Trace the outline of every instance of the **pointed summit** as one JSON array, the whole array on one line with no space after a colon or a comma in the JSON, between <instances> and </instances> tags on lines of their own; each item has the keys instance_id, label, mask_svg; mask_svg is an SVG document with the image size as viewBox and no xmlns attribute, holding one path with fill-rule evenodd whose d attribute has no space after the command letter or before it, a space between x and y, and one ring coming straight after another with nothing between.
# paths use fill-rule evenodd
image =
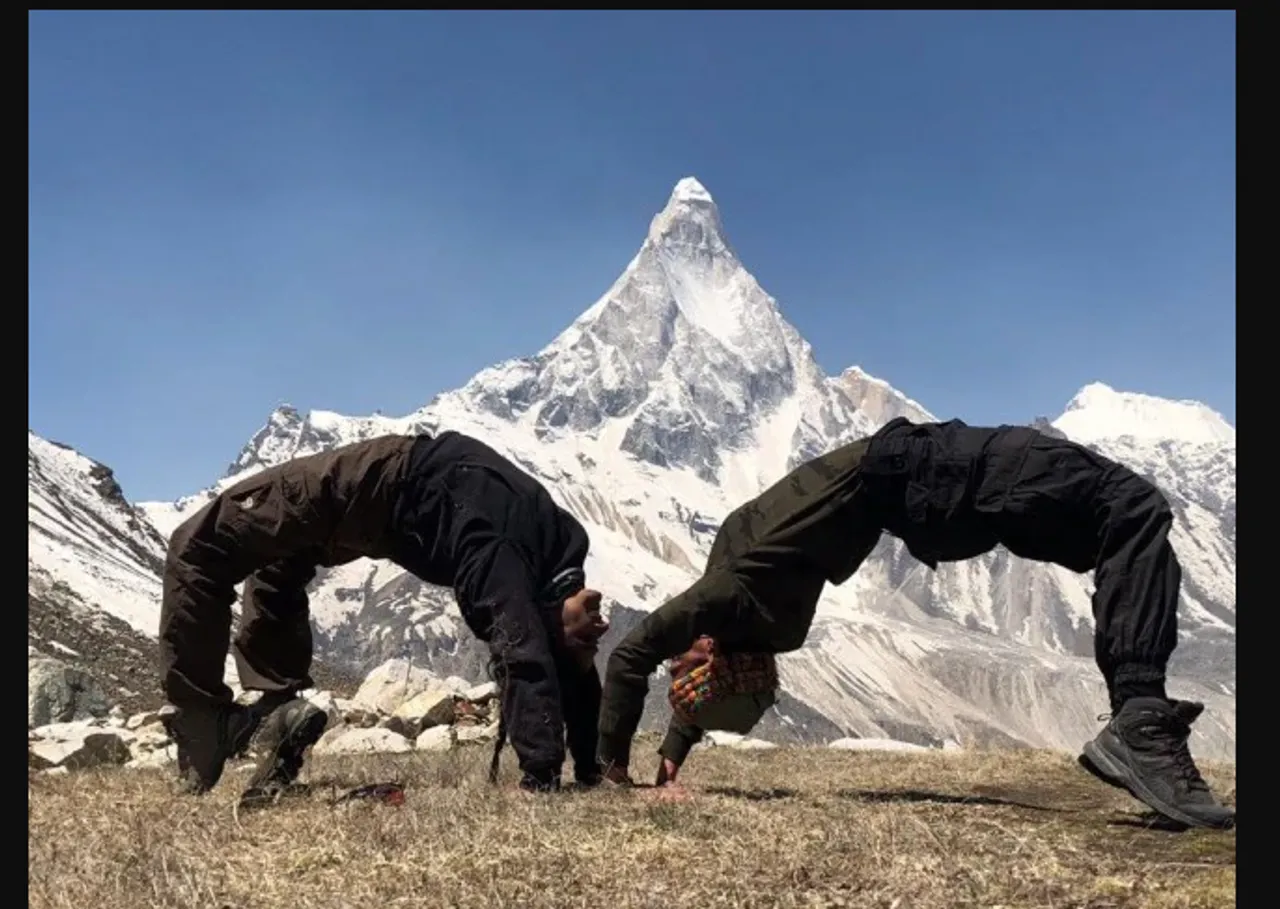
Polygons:
<instances>
[{"instance_id":1,"label":"pointed summit","mask_svg":"<svg viewBox=\"0 0 1280 909\"><path fill-rule=\"evenodd\" d=\"M735 258L731 247L724 236L724 232L718 209L712 197L700 181L690 175L677 182L664 209L655 216L650 225L646 246L666 247L678 254L728 255Z\"/></svg>"},{"instance_id":2,"label":"pointed summit","mask_svg":"<svg viewBox=\"0 0 1280 909\"><path fill-rule=\"evenodd\" d=\"M697 178L690 176L678 181L672 193L668 206L678 202L699 203L715 205L711 195Z\"/></svg>"}]
</instances>

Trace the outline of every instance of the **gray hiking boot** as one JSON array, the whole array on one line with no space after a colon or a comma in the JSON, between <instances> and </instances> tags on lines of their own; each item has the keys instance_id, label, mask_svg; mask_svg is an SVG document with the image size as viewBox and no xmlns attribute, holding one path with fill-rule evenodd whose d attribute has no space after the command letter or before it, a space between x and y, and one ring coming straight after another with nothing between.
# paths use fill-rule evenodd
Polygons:
<instances>
[{"instance_id":1,"label":"gray hiking boot","mask_svg":"<svg viewBox=\"0 0 1280 909\"><path fill-rule=\"evenodd\" d=\"M185 706L169 716L164 725L176 745L180 791L195 795L202 794L215 786L221 777L227 760L246 748L258 723L258 715L249 707L233 703Z\"/></svg>"},{"instance_id":2,"label":"gray hiking boot","mask_svg":"<svg viewBox=\"0 0 1280 909\"><path fill-rule=\"evenodd\" d=\"M301 698L293 698L280 706L276 706L263 721L254 742L254 750L260 752L260 758L243 798L250 800L263 798L272 799L288 790L296 780L302 767L306 750L320 738L329 722L325 712Z\"/></svg>"},{"instance_id":3,"label":"gray hiking boot","mask_svg":"<svg viewBox=\"0 0 1280 909\"><path fill-rule=\"evenodd\" d=\"M1195 765L1188 747L1191 723L1203 712L1203 704L1157 698L1135 698L1126 702L1095 739L1085 745L1080 760L1081 765L1106 783L1124 789L1161 815L1182 825L1223 829L1234 825L1235 811L1215 798Z\"/></svg>"}]
</instances>

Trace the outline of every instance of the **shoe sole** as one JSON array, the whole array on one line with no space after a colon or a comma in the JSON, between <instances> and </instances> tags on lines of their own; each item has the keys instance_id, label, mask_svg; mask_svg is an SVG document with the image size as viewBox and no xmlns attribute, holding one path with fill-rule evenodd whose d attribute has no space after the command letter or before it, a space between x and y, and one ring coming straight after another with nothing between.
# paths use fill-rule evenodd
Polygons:
<instances>
[{"instance_id":1,"label":"shoe sole","mask_svg":"<svg viewBox=\"0 0 1280 909\"><path fill-rule=\"evenodd\" d=\"M323 733L328 722L328 717L324 710L313 707L300 711L302 716L289 725L271 750L262 756L247 789L252 790L260 788L274 771L282 750L287 746L296 749L300 752L315 744Z\"/></svg>"},{"instance_id":2,"label":"shoe sole","mask_svg":"<svg viewBox=\"0 0 1280 909\"><path fill-rule=\"evenodd\" d=\"M1121 762L1115 760L1091 741L1085 744L1079 762L1082 767L1107 784L1122 789L1160 814L1179 823L1192 827L1215 829L1227 829L1234 826L1234 817L1219 823L1213 823L1195 818L1172 805L1156 797L1140 778Z\"/></svg>"}]
</instances>

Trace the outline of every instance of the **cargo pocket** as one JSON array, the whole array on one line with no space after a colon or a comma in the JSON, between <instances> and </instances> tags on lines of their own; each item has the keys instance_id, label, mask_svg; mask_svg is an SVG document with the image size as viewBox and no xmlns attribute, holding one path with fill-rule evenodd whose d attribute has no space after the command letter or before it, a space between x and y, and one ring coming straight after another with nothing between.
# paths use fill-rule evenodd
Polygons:
<instances>
[{"instance_id":1,"label":"cargo pocket","mask_svg":"<svg viewBox=\"0 0 1280 909\"><path fill-rule=\"evenodd\" d=\"M222 509L218 521L220 534L240 540L269 537L273 538L281 533L286 523L286 510L283 494L275 478L265 477L257 482L252 478L228 491L226 495L227 506Z\"/></svg>"}]
</instances>

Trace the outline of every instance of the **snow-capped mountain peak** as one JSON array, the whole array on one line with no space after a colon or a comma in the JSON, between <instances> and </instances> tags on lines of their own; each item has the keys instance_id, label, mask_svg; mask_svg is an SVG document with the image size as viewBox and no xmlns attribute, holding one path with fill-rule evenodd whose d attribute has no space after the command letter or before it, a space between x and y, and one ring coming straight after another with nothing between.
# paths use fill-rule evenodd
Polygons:
<instances>
[{"instance_id":1,"label":"snow-capped mountain peak","mask_svg":"<svg viewBox=\"0 0 1280 909\"><path fill-rule=\"evenodd\" d=\"M695 177L689 176L679 180L673 190L671 197L671 203L679 202L714 204L714 200L703 184Z\"/></svg>"},{"instance_id":2,"label":"snow-capped mountain peak","mask_svg":"<svg viewBox=\"0 0 1280 909\"><path fill-rule=\"evenodd\" d=\"M640 249L613 285L564 332L537 355L482 371L459 394L457 402L529 426L544 439L583 436L612 439L620 451L659 468L687 468L706 480L718 478L733 452L755 449L764 430L775 448L801 458L814 454L823 431L838 424L869 428L847 391L829 381L815 361L810 347L781 314L776 302L741 264L727 239L711 194L693 177L678 182L664 209L655 216ZM785 456L765 469L785 469L795 458Z\"/></svg>"},{"instance_id":3,"label":"snow-capped mountain peak","mask_svg":"<svg viewBox=\"0 0 1280 909\"><path fill-rule=\"evenodd\" d=\"M733 251L724 234L719 211L712 196L696 178L686 176L677 183L669 198L667 205L651 221L647 242L655 245L684 246L686 251L696 250L715 255Z\"/></svg>"},{"instance_id":4,"label":"snow-capped mountain peak","mask_svg":"<svg viewBox=\"0 0 1280 909\"><path fill-rule=\"evenodd\" d=\"M1119 391L1102 382L1094 382L1083 387L1069 402L1064 413L1052 424L1073 439L1086 442L1127 437L1152 440L1172 440L1195 444L1235 444L1235 429L1223 416L1202 403L1190 400L1170 400L1140 393Z\"/></svg>"}]
</instances>

